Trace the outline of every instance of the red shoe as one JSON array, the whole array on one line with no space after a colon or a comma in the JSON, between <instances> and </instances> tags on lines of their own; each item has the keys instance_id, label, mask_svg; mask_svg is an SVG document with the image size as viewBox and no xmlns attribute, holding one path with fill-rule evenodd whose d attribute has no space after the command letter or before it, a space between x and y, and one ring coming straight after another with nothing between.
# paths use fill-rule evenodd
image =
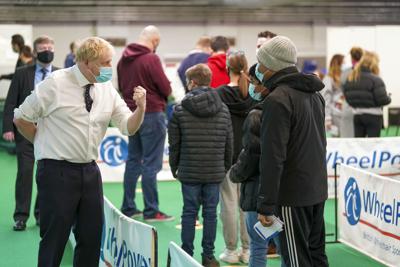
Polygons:
<instances>
[{"instance_id":1,"label":"red shoe","mask_svg":"<svg viewBox=\"0 0 400 267\"><path fill-rule=\"evenodd\" d=\"M173 216L166 215L166 214L161 212L157 212L157 213L151 216L146 216L144 217L144 221L149 222L160 222L171 221L175 219Z\"/></svg>"}]
</instances>

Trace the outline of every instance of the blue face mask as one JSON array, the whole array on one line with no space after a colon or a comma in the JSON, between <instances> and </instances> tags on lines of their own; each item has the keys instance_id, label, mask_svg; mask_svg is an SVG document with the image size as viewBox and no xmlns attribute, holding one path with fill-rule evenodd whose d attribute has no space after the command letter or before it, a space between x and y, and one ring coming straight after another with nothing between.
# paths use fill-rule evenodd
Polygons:
<instances>
[{"instance_id":1,"label":"blue face mask","mask_svg":"<svg viewBox=\"0 0 400 267\"><path fill-rule=\"evenodd\" d=\"M258 80L262 82L264 77L265 76L261 73L260 73L258 69L259 69L259 63L257 63L255 70L255 74Z\"/></svg>"},{"instance_id":2,"label":"blue face mask","mask_svg":"<svg viewBox=\"0 0 400 267\"><path fill-rule=\"evenodd\" d=\"M99 83L103 83L111 80L112 78L112 67L100 67L99 70L100 74L97 76L95 76L96 81Z\"/></svg>"},{"instance_id":3,"label":"blue face mask","mask_svg":"<svg viewBox=\"0 0 400 267\"><path fill-rule=\"evenodd\" d=\"M255 90L255 86L251 83L249 85L249 90L248 88L249 94L251 97L252 98L257 101L262 101L262 94L260 92L256 92Z\"/></svg>"}]
</instances>

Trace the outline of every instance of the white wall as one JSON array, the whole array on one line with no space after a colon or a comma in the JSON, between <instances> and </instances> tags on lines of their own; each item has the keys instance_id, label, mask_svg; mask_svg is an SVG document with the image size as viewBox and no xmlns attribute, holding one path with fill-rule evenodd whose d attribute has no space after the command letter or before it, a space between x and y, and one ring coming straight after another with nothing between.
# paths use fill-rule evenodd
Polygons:
<instances>
[{"instance_id":1,"label":"white wall","mask_svg":"<svg viewBox=\"0 0 400 267\"><path fill-rule=\"evenodd\" d=\"M264 30L269 30L289 37L296 43L300 55L309 55L324 56L326 49L326 26L321 26L307 25L303 26L291 25L282 26L272 25L212 25L208 24L180 25L164 24L162 25L157 25L160 29L162 37L161 43L157 52L162 58L179 56L184 57L193 47L198 38L202 35L222 35L236 38L237 42L236 47L245 51L250 62L255 62L255 45L257 33ZM99 25L95 26L89 25L58 25L50 26L37 24L39 25L33 25L33 36L34 38L42 34L47 34L53 37L56 42L56 46L55 65L62 66L64 58L69 50L69 44L72 40L81 38L96 34L102 37L111 37L126 38L128 42L134 42L145 24L109 25ZM122 49L117 49L117 53L116 57L119 58Z\"/></svg>"},{"instance_id":2,"label":"white wall","mask_svg":"<svg viewBox=\"0 0 400 267\"><path fill-rule=\"evenodd\" d=\"M250 65L256 62L255 51L255 45L258 33L265 30L269 30L276 33L290 37L296 43L300 56L324 56L326 51L326 27L322 25L263 25L259 24L245 25L194 24L190 25L162 24L158 26L161 32L161 42L157 52L164 61L173 58L183 58L194 46L198 38L203 35L222 35L236 38L236 48L245 51ZM51 36L55 41L55 53L54 66L63 67L66 54L69 53L69 45L71 41L95 35L105 38L126 38L127 43L134 42L146 24L128 24L117 24L119 25L101 24L96 25L88 24L54 25L36 24L32 25L33 31L32 40L43 34ZM112 60L115 67L123 51L123 47L116 47L116 54ZM116 85L116 75L114 75L114 85Z\"/></svg>"},{"instance_id":3,"label":"white wall","mask_svg":"<svg viewBox=\"0 0 400 267\"><path fill-rule=\"evenodd\" d=\"M18 54L13 52L11 45L11 39L12 35L17 34L21 34L24 38L27 45L32 43L32 25L20 25L16 24L8 25L4 24L0 26L0 74L7 74L13 72L18 58ZM10 80L0 80L0 99L4 99L6 97L10 83Z\"/></svg>"},{"instance_id":4,"label":"white wall","mask_svg":"<svg viewBox=\"0 0 400 267\"><path fill-rule=\"evenodd\" d=\"M47 35L51 37L55 40L55 52L54 65L58 67L63 67L65 58L70 51L69 46L71 42L77 39L82 39L86 37L91 36L95 34L95 28L91 25L54 25L42 25L33 25L33 40L42 35Z\"/></svg>"},{"instance_id":5,"label":"white wall","mask_svg":"<svg viewBox=\"0 0 400 267\"><path fill-rule=\"evenodd\" d=\"M400 26L367 26L363 27L327 27L327 44L326 48L327 58L328 60L333 54L340 53L346 55L346 59L347 64L351 64L349 53L352 46L359 46L367 50L375 51L379 55L380 63L381 76L385 83L387 91L392 94L392 103L388 106L400 106L400 81L398 67L400 56L399 48L400 40Z\"/></svg>"}]
</instances>

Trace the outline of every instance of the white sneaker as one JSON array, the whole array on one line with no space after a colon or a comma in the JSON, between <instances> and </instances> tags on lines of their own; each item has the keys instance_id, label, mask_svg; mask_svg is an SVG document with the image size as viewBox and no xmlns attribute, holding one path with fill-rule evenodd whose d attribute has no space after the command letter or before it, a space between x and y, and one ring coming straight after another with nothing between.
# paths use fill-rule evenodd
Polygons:
<instances>
[{"instance_id":1,"label":"white sneaker","mask_svg":"<svg viewBox=\"0 0 400 267\"><path fill-rule=\"evenodd\" d=\"M222 254L219 255L219 259L225 262L230 263L239 263L239 256L237 252L233 250L228 250L230 249L225 248Z\"/></svg>"},{"instance_id":2,"label":"white sneaker","mask_svg":"<svg viewBox=\"0 0 400 267\"><path fill-rule=\"evenodd\" d=\"M240 261L243 263L248 264L249 262L250 253L249 249L246 249L240 248L238 252Z\"/></svg>"}]
</instances>

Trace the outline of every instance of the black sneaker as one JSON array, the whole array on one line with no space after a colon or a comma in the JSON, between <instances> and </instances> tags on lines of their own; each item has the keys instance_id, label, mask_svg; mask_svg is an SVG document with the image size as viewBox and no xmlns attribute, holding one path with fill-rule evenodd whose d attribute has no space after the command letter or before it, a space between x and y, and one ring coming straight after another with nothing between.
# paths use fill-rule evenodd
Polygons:
<instances>
[{"instance_id":1,"label":"black sneaker","mask_svg":"<svg viewBox=\"0 0 400 267\"><path fill-rule=\"evenodd\" d=\"M149 222L160 222L171 221L175 219L173 216L166 215L165 213L159 211L155 214L151 216L146 216L144 217L144 221Z\"/></svg>"},{"instance_id":2,"label":"black sneaker","mask_svg":"<svg viewBox=\"0 0 400 267\"><path fill-rule=\"evenodd\" d=\"M137 209L137 211L136 209L130 217L133 219L138 218L142 216L143 216L143 212L141 210Z\"/></svg>"},{"instance_id":3,"label":"black sneaker","mask_svg":"<svg viewBox=\"0 0 400 267\"><path fill-rule=\"evenodd\" d=\"M210 257L206 256L202 256L202 265L205 267L219 267L220 265L220 264L216 259L214 256Z\"/></svg>"},{"instance_id":4,"label":"black sneaker","mask_svg":"<svg viewBox=\"0 0 400 267\"><path fill-rule=\"evenodd\" d=\"M14 231L24 231L26 228L26 224L25 222L21 220L17 220L14 225L13 228Z\"/></svg>"}]
</instances>

